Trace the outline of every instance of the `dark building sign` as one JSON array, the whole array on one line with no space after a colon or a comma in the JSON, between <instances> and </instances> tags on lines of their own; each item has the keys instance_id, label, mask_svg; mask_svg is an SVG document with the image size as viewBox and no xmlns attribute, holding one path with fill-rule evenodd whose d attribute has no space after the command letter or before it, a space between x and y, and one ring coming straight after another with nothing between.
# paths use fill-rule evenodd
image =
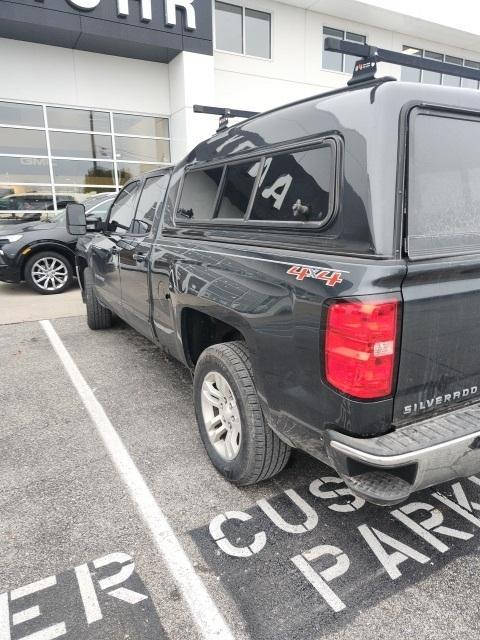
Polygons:
<instances>
[{"instance_id":1,"label":"dark building sign","mask_svg":"<svg viewBox=\"0 0 480 640\"><path fill-rule=\"evenodd\" d=\"M212 0L0 0L0 37L10 38L45 44L140 59L168 62L181 51L212 54Z\"/></svg>"}]
</instances>

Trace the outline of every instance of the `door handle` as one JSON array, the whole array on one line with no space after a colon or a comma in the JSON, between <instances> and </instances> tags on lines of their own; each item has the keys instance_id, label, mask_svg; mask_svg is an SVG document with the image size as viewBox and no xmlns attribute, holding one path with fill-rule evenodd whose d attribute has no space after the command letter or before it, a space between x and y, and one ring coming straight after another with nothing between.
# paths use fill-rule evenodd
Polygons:
<instances>
[{"instance_id":1,"label":"door handle","mask_svg":"<svg viewBox=\"0 0 480 640\"><path fill-rule=\"evenodd\" d=\"M133 259L140 263L145 261L146 257L146 255L141 253L136 253L132 254Z\"/></svg>"}]
</instances>

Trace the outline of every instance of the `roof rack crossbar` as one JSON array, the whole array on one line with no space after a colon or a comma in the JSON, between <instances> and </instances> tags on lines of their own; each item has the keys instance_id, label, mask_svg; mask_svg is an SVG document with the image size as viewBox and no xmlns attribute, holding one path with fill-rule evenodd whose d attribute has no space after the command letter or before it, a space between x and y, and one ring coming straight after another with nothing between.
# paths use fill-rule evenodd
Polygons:
<instances>
[{"instance_id":1,"label":"roof rack crossbar","mask_svg":"<svg viewBox=\"0 0 480 640\"><path fill-rule=\"evenodd\" d=\"M259 114L257 112L220 107L216 107L194 104L192 110L196 113L200 113L220 116L219 123L219 127L217 131L222 131L228 127L228 122L230 118L249 118Z\"/></svg>"},{"instance_id":2,"label":"roof rack crossbar","mask_svg":"<svg viewBox=\"0 0 480 640\"><path fill-rule=\"evenodd\" d=\"M359 57L355 67L353 76L349 84L372 79L376 70L376 62L383 62L430 71L443 74L480 81L480 69L475 69L463 66L416 56L380 48L370 45L364 45L327 36L325 40L325 50L338 52ZM365 64L371 69L371 73L366 73ZM362 67L357 69L358 64Z\"/></svg>"}]
</instances>

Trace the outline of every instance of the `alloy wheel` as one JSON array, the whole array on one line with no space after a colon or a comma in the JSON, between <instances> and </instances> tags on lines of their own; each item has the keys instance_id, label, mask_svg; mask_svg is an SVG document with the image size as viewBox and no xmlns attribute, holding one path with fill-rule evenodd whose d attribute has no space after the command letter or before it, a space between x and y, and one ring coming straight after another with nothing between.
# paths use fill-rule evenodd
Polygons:
<instances>
[{"instance_id":1,"label":"alloy wheel","mask_svg":"<svg viewBox=\"0 0 480 640\"><path fill-rule=\"evenodd\" d=\"M234 394L229 384L223 375L215 371L210 371L205 377L202 384L201 399L202 412L207 434L212 445L220 456L226 460L233 460L238 455L241 446L242 432L240 414Z\"/></svg>"},{"instance_id":2,"label":"alloy wheel","mask_svg":"<svg viewBox=\"0 0 480 640\"><path fill-rule=\"evenodd\" d=\"M67 267L63 261L55 257L43 257L32 264L31 275L32 279L36 286L46 291L56 291L62 288L66 285L69 276Z\"/></svg>"}]
</instances>

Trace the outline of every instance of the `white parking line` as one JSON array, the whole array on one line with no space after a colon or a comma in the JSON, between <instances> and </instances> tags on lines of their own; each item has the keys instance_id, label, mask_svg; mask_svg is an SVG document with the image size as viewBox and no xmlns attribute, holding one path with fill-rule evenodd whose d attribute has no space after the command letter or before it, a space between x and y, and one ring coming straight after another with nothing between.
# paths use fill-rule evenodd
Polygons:
<instances>
[{"instance_id":1,"label":"white parking line","mask_svg":"<svg viewBox=\"0 0 480 640\"><path fill-rule=\"evenodd\" d=\"M195 570L168 522L114 427L58 335L50 321L42 319L41 325L65 369L98 431L110 456L151 534L156 545L179 588L203 637L207 640L233 640L233 635Z\"/></svg>"}]
</instances>

